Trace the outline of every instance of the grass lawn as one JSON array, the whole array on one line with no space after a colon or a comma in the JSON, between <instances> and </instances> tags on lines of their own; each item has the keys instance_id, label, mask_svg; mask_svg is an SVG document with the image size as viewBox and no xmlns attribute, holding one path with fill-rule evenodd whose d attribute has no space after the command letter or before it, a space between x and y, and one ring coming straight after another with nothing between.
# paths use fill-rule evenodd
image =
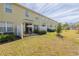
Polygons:
<instances>
[{"instance_id":1,"label":"grass lawn","mask_svg":"<svg viewBox=\"0 0 79 59\"><path fill-rule=\"evenodd\" d=\"M67 55L79 55L79 34L77 34L77 31L73 30L69 30L67 31L63 31L62 35L65 37L62 39L60 39L56 37L56 33L48 33L45 35L40 35L42 36L39 35L26 37L23 39L8 43L0 45L0 55L11 56L17 56L15 55L20 56L57 56L61 55L61 56L65 55L69 56Z\"/></svg>"}]
</instances>

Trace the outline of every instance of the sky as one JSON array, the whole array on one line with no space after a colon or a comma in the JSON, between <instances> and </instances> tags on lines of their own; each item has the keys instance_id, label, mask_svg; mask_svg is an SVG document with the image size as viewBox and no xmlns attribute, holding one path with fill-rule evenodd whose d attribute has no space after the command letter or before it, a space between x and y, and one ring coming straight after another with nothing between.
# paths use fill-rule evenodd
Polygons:
<instances>
[{"instance_id":1,"label":"sky","mask_svg":"<svg viewBox=\"0 0 79 59\"><path fill-rule=\"evenodd\" d=\"M75 23L79 21L79 3L25 3L21 4L28 8L33 10L34 11L35 11L50 18L56 21L63 23Z\"/></svg>"}]
</instances>

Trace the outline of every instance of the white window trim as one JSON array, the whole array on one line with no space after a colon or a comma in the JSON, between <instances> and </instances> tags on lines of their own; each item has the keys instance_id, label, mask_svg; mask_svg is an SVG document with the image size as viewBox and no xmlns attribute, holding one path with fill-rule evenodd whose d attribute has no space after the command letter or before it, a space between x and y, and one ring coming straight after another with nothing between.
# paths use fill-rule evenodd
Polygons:
<instances>
[{"instance_id":1,"label":"white window trim","mask_svg":"<svg viewBox=\"0 0 79 59\"><path fill-rule=\"evenodd\" d=\"M27 10L26 9L24 13L26 17L29 17L29 14Z\"/></svg>"},{"instance_id":2,"label":"white window trim","mask_svg":"<svg viewBox=\"0 0 79 59\"><path fill-rule=\"evenodd\" d=\"M4 4L3 8L5 13L9 13L10 12L6 12L6 4L8 3L4 3ZM12 9L12 8L11 7L11 9ZM11 13L12 13L12 12L11 11Z\"/></svg>"},{"instance_id":3,"label":"white window trim","mask_svg":"<svg viewBox=\"0 0 79 59\"><path fill-rule=\"evenodd\" d=\"M7 27L7 22L5 22L5 26L6 30L7 33L7 29L8 25Z\"/></svg>"},{"instance_id":4,"label":"white window trim","mask_svg":"<svg viewBox=\"0 0 79 59\"><path fill-rule=\"evenodd\" d=\"M12 26L9 26L13 28L13 25L14 24L10 22L6 22L6 30L8 33L8 26L9 28L8 23L12 25ZM12 28L12 31L10 32L14 32L14 31Z\"/></svg>"},{"instance_id":5,"label":"white window trim","mask_svg":"<svg viewBox=\"0 0 79 59\"><path fill-rule=\"evenodd\" d=\"M8 32L8 22L3 22L4 26L2 27L5 27L5 32ZM13 28L12 30L11 32L14 32ZM13 27L13 23L11 27L14 28Z\"/></svg>"}]
</instances>

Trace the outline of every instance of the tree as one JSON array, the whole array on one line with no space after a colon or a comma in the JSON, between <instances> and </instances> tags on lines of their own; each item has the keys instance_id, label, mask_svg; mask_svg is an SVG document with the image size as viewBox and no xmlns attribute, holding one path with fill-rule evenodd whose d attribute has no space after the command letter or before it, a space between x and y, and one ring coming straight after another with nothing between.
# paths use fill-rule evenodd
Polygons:
<instances>
[{"instance_id":1,"label":"tree","mask_svg":"<svg viewBox=\"0 0 79 59\"><path fill-rule=\"evenodd\" d=\"M60 34L62 29L61 23L59 23L57 27L57 32L56 30L57 34Z\"/></svg>"},{"instance_id":2,"label":"tree","mask_svg":"<svg viewBox=\"0 0 79 59\"><path fill-rule=\"evenodd\" d=\"M79 24L76 24L76 25L78 32L77 32L79 35Z\"/></svg>"},{"instance_id":3,"label":"tree","mask_svg":"<svg viewBox=\"0 0 79 59\"><path fill-rule=\"evenodd\" d=\"M64 23L66 24L63 24L63 29L66 30L69 28L69 24L68 23Z\"/></svg>"},{"instance_id":4,"label":"tree","mask_svg":"<svg viewBox=\"0 0 79 59\"><path fill-rule=\"evenodd\" d=\"M64 37L60 34L62 31L62 27L60 22L57 27L57 31L56 29L57 35L58 37L62 38Z\"/></svg>"}]
</instances>

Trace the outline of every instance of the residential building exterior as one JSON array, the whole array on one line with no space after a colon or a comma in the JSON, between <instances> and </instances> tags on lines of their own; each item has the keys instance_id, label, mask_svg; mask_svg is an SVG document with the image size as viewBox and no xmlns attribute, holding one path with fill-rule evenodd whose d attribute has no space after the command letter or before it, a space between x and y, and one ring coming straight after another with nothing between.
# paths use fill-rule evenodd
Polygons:
<instances>
[{"instance_id":1,"label":"residential building exterior","mask_svg":"<svg viewBox=\"0 0 79 59\"><path fill-rule=\"evenodd\" d=\"M55 21L47 17L40 14L25 7L19 4L15 3L0 3L0 33L7 32L12 32L21 37L22 38L23 38L23 34L28 34L30 32L34 32L32 31L36 29L43 30L47 30L47 28L52 28L53 29L54 27L55 29L58 23Z\"/></svg>"}]
</instances>

